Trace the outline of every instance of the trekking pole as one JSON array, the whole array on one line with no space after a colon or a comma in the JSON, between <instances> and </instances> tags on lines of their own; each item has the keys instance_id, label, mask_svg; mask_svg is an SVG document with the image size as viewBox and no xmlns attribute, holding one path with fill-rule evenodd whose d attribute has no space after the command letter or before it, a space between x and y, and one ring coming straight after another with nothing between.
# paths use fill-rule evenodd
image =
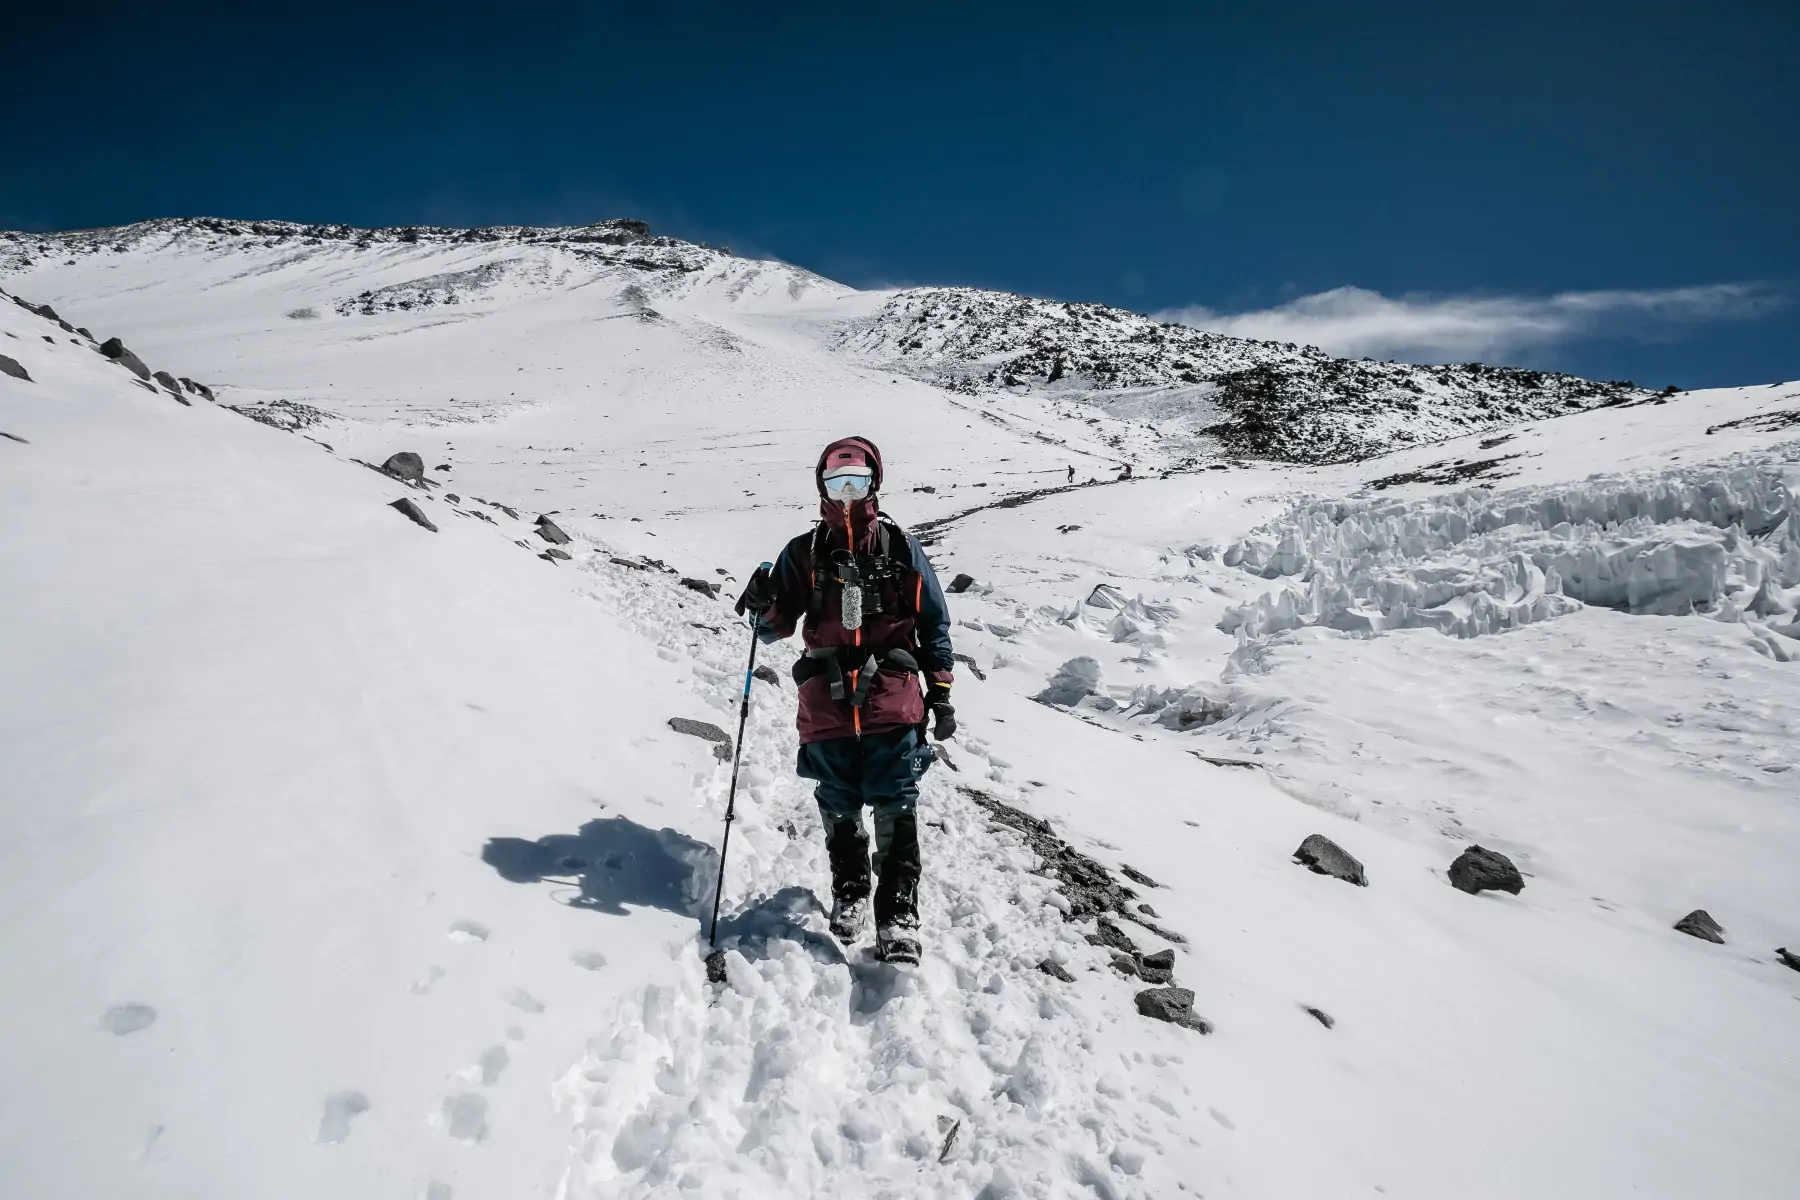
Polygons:
<instances>
[{"instance_id":1,"label":"trekking pole","mask_svg":"<svg viewBox=\"0 0 1800 1200\"><path fill-rule=\"evenodd\" d=\"M756 632L757 613L750 613L746 619L751 635L748 663L746 669L740 705L740 715L730 783L724 833L721 850L721 860L709 933L709 951L715 951L718 916L723 887L726 859L728 853L730 830L734 814L735 796L740 766L758 643ZM761 569L772 570L772 564L763 563Z\"/></svg>"}]
</instances>

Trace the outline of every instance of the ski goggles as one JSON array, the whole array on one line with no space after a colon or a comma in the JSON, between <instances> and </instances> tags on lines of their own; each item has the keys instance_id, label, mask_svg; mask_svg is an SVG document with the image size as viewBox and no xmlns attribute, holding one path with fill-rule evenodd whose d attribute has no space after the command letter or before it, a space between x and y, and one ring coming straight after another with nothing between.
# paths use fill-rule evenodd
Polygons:
<instances>
[{"instance_id":1,"label":"ski goggles","mask_svg":"<svg viewBox=\"0 0 1800 1200\"><path fill-rule=\"evenodd\" d=\"M870 468L862 467L839 468L823 478L822 483L827 495L832 499L841 501L863 499L872 491L873 473Z\"/></svg>"}]
</instances>

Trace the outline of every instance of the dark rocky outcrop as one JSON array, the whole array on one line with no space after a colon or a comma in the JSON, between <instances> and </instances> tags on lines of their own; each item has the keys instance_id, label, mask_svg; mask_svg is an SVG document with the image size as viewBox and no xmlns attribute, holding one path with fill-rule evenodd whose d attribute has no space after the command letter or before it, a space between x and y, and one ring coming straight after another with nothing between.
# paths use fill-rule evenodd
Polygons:
<instances>
[{"instance_id":1,"label":"dark rocky outcrop","mask_svg":"<svg viewBox=\"0 0 1800 1200\"><path fill-rule=\"evenodd\" d=\"M1137 1011L1144 1016L1189 1028L1203 1034L1212 1033L1212 1025L1193 1012L1194 995L1191 990L1177 987L1157 987L1138 992L1134 998Z\"/></svg>"},{"instance_id":2,"label":"dark rocky outcrop","mask_svg":"<svg viewBox=\"0 0 1800 1200\"><path fill-rule=\"evenodd\" d=\"M717 598L721 590L721 584L684 576L680 581L681 586L712 598Z\"/></svg>"},{"instance_id":3,"label":"dark rocky outcrop","mask_svg":"<svg viewBox=\"0 0 1800 1200\"><path fill-rule=\"evenodd\" d=\"M0 355L0 374L32 383L31 377L26 369L16 360L8 356Z\"/></svg>"},{"instance_id":4,"label":"dark rocky outcrop","mask_svg":"<svg viewBox=\"0 0 1800 1200\"><path fill-rule=\"evenodd\" d=\"M438 532L437 528L415 502L409 498L404 498L391 502L390 506L398 511L420 526L432 532Z\"/></svg>"},{"instance_id":5,"label":"dark rocky outcrop","mask_svg":"<svg viewBox=\"0 0 1800 1200\"><path fill-rule=\"evenodd\" d=\"M1367 886L1366 874L1360 861L1323 835L1314 834L1306 837L1293 854L1294 860L1306 866L1315 873L1329 876L1360 886Z\"/></svg>"},{"instance_id":6,"label":"dark rocky outcrop","mask_svg":"<svg viewBox=\"0 0 1800 1200\"><path fill-rule=\"evenodd\" d=\"M1509 858L1503 854L1477 846L1470 846L1461 853L1451 865L1448 872L1451 885L1472 895L1485 890L1504 891L1515 895L1522 891L1524 884L1523 877Z\"/></svg>"},{"instance_id":7,"label":"dark rocky outcrop","mask_svg":"<svg viewBox=\"0 0 1800 1200\"><path fill-rule=\"evenodd\" d=\"M138 376L142 380L150 380L151 372L140 358L123 345L119 338L114 337L101 344L98 350L101 354L121 364Z\"/></svg>"},{"instance_id":8,"label":"dark rocky outcrop","mask_svg":"<svg viewBox=\"0 0 1800 1200\"><path fill-rule=\"evenodd\" d=\"M382 465L381 470L392 477L411 483L421 482L424 478L424 466L421 456L412 452L397 452L389 457Z\"/></svg>"},{"instance_id":9,"label":"dark rocky outcrop","mask_svg":"<svg viewBox=\"0 0 1800 1200\"><path fill-rule=\"evenodd\" d=\"M714 724L680 717L675 717L668 720L669 727L676 732L699 738L714 743L714 755L722 760L731 758L732 740L726 732Z\"/></svg>"},{"instance_id":10,"label":"dark rocky outcrop","mask_svg":"<svg viewBox=\"0 0 1800 1200\"><path fill-rule=\"evenodd\" d=\"M976 581L966 573L957 573L945 590L951 594L960 594L966 592Z\"/></svg>"},{"instance_id":11,"label":"dark rocky outcrop","mask_svg":"<svg viewBox=\"0 0 1800 1200\"><path fill-rule=\"evenodd\" d=\"M1800 972L1800 956L1790 951L1784 947L1776 948L1777 958L1782 964Z\"/></svg>"},{"instance_id":12,"label":"dark rocky outcrop","mask_svg":"<svg viewBox=\"0 0 1800 1200\"><path fill-rule=\"evenodd\" d=\"M538 535L546 541L555 545L568 545L572 539L553 521L547 516L540 516L535 524Z\"/></svg>"},{"instance_id":13,"label":"dark rocky outcrop","mask_svg":"<svg viewBox=\"0 0 1800 1200\"><path fill-rule=\"evenodd\" d=\"M1675 930L1696 938L1718 944L1725 944L1723 927L1703 909L1696 909L1680 919L1672 926Z\"/></svg>"}]
</instances>

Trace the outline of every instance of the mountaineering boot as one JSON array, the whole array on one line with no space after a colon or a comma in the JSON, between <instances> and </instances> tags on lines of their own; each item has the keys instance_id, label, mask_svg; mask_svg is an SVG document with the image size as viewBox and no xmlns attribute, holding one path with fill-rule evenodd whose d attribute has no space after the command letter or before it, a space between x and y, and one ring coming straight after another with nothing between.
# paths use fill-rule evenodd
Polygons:
<instances>
[{"instance_id":1,"label":"mountaineering boot","mask_svg":"<svg viewBox=\"0 0 1800 1200\"><path fill-rule=\"evenodd\" d=\"M827 848L832 876L833 903L829 923L831 933L843 943L853 943L861 936L867 921L871 884L868 838L859 819L836 822L827 830Z\"/></svg>"},{"instance_id":2,"label":"mountaineering boot","mask_svg":"<svg viewBox=\"0 0 1800 1200\"><path fill-rule=\"evenodd\" d=\"M918 963L921 953L917 894L922 867L914 813L906 812L894 818L881 855L880 876L875 895L875 914L877 929L877 956L883 961L893 963Z\"/></svg>"}]
</instances>

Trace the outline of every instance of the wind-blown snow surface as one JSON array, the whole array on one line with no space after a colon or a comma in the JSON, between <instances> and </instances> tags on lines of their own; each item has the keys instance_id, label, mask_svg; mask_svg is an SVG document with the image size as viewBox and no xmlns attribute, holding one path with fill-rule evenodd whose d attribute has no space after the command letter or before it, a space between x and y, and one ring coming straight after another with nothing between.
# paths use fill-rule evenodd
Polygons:
<instances>
[{"instance_id":1,"label":"wind-blown snow surface","mask_svg":"<svg viewBox=\"0 0 1800 1200\"><path fill-rule=\"evenodd\" d=\"M807 790L792 775L792 688L758 681L725 892L729 986L707 984L701 957L729 768L668 716L733 725L745 643L726 606L676 582L737 577L806 520L811 462L828 437L855 430L889 453L889 509L911 525L1097 470L1111 438L1157 438L1108 416L1103 434L1039 398L948 392L819 347L870 301L781 267L673 243L163 231L41 262L7 283L73 324L123 339L149 366L212 384L218 403L174 393L94 353L94 342L10 303L0 304L0 348L31 380L0 375L0 1182L8 1195L568 1196L1781 1196L1790 1192L1800 1123L1800 977L1773 954L1800 942L1799 663L1788 662L1794 386L1689 395L1592 411L1324 469L1257 465L1054 492L935 529L939 570L980 582L953 600L963 731L926 779L925 964L900 974L824 934L821 840ZM1212 1035L1146 1020L1068 902L976 794L1040 817L1080 851L1162 885L1138 887L1147 922L1187 940L1173 948ZM1528 875L1519 897L1451 889L1443 869L1471 841L1510 853ZM1308 873L1288 860L1300 840L1324 832L1363 860L1367 889ZM415 448L438 486L410 488L349 461ZM541 560L532 520L547 511L574 536L568 564ZM1717 947L1668 927L1704 906L1726 929ZM1579 588L1562 561L1603 565L1625 596ZM1678 587L1635 602L1629 581L1640 559ZM411 498L440 531L434 535L387 507ZM1171 945L1145 924L1121 927L1145 952ZM535 263L494 283L496 256Z\"/></svg>"}]
</instances>

